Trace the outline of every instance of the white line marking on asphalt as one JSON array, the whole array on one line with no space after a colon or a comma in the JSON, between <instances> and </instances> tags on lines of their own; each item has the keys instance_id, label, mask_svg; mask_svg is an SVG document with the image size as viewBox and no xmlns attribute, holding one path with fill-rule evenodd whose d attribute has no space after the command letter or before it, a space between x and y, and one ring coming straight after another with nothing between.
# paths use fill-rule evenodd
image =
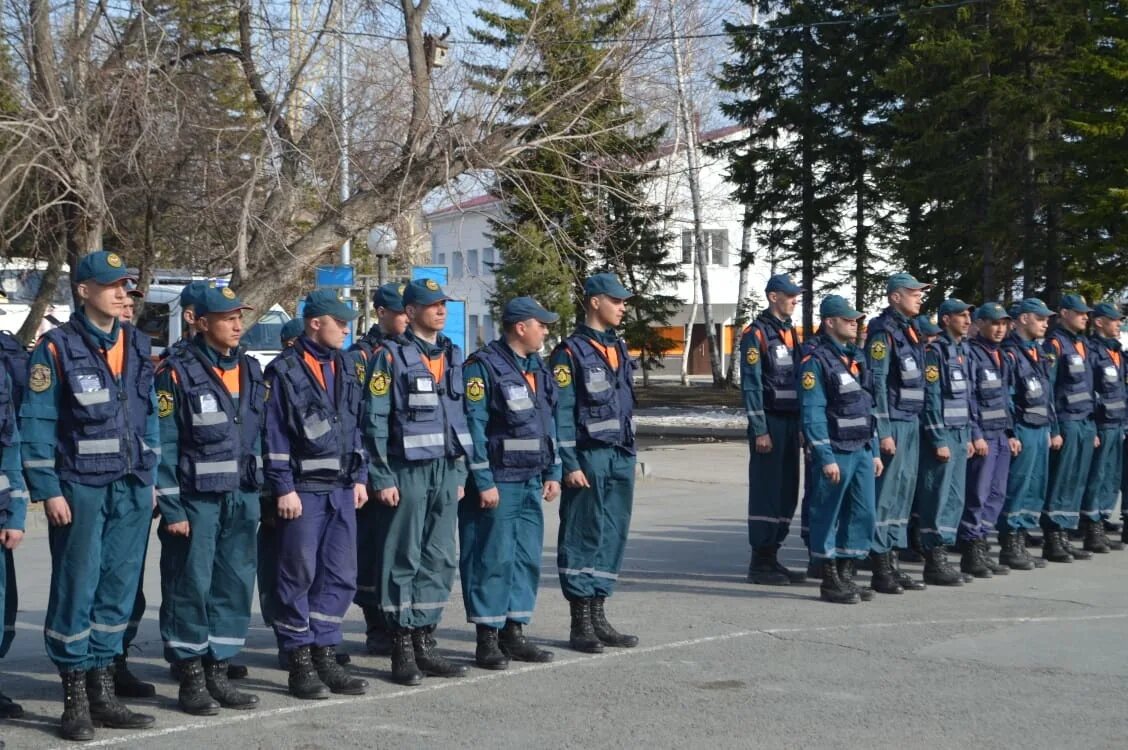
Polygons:
<instances>
[{"instance_id":1,"label":"white line marking on asphalt","mask_svg":"<svg viewBox=\"0 0 1128 750\"><path fill-rule=\"evenodd\" d=\"M921 627L945 625L1057 623L1128 619L1128 612L1077 616L1009 617L921 620L783 628L751 629L631 649L615 650L597 654L485 674L463 679L446 680L430 678L422 686L344 699L309 702L172 726L154 730L141 731L84 743L81 747L105 747L137 743L146 739L153 739L196 730L212 730L249 721L257 721L285 715L395 699L462 687L575 665L597 664L603 661L640 656L664 651L732 640L755 635L780 635L862 629L880 629L902 627ZM370 730L386 729L393 732L408 733L418 731L396 725L380 725ZM75 745L60 745L58 749L71 748Z\"/></svg>"}]
</instances>

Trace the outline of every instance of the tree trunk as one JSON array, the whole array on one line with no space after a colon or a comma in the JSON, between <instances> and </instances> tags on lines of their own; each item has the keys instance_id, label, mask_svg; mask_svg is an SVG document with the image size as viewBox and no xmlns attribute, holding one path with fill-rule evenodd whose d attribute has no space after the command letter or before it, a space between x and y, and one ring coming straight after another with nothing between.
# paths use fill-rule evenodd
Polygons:
<instances>
[{"instance_id":1,"label":"tree trunk","mask_svg":"<svg viewBox=\"0 0 1128 750\"><path fill-rule=\"evenodd\" d=\"M60 245L55 247L48 260L47 266L41 277L40 285L26 318L16 335L19 340L26 346L32 344L35 340L40 323L44 317L55 293L61 273L65 251L65 247Z\"/></svg>"},{"instance_id":2,"label":"tree trunk","mask_svg":"<svg viewBox=\"0 0 1128 750\"><path fill-rule=\"evenodd\" d=\"M803 328L805 333L813 331L814 285L815 277L814 260L815 254L814 221L815 207L813 134L811 124L814 114L810 100L813 83L810 68L811 27L807 26L804 30L803 46L801 59L802 71L802 96L806 114L800 134L801 186L800 250L802 261L803 311Z\"/></svg>"},{"instance_id":3,"label":"tree trunk","mask_svg":"<svg viewBox=\"0 0 1128 750\"><path fill-rule=\"evenodd\" d=\"M751 210L745 206L742 226L738 288L738 298L733 327L738 337L752 317L752 300L750 290L750 267L754 261L754 253L752 249L752 237ZM736 347L734 343L733 354L729 357L726 380L729 384L735 386L739 386Z\"/></svg>"}]
</instances>

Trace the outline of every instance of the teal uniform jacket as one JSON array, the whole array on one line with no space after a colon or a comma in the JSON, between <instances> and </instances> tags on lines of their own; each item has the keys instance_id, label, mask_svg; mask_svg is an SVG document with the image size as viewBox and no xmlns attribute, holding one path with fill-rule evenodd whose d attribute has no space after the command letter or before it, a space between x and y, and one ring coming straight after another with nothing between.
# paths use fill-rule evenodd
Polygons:
<instances>
[{"instance_id":1,"label":"teal uniform jacket","mask_svg":"<svg viewBox=\"0 0 1128 750\"><path fill-rule=\"evenodd\" d=\"M15 413L10 416L13 422L12 428L11 445L4 448L0 460L0 472L8 480L10 496L9 505L5 511L0 511L0 530L24 531L29 497L22 472L20 452L20 437ZM18 601L12 550L2 549L0 553L0 624L0 658L7 653L15 634L15 619ZM0 371L0 377L8 378L7 372ZM7 388L11 394L11 382Z\"/></svg>"},{"instance_id":2,"label":"teal uniform jacket","mask_svg":"<svg viewBox=\"0 0 1128 750\"><path fill-rule=\"evenodd\" d=\"M837 462L831 444L826 413L827 399L823 373L818 361L808 354L804 359L800 369L800 381L802 385L799 391L802 428L804 438L811 451L811 457L820 476L822 468ZM859 371L865 372L866 363L861 351L852 344L843 345L833 342L839 354L858 367ZM871 440L869 448L871 457L879 456L877 440Z\"/></svg>"}]
</instances>

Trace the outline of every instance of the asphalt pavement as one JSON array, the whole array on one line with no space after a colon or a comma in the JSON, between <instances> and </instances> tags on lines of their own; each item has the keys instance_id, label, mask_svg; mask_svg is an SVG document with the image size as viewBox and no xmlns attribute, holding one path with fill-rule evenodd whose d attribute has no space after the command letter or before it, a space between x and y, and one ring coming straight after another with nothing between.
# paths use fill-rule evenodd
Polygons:
<instances>
[{"instance_id":1,"label":"asphalt pavement","mask_svg":"<svg viewBox=\"0 0 1128 750\"><path fill-rule=\"evenodd\" d=\"M367 696L302 703L287 696L286 675L275 667L274 639L256 613L243 660L252 672L240 686L262 696L260 709L195 719L177 711L157 632L159 542L153 537L144 585L150 604L132 663L138 676L158 683L158 698L130 704L157 717L154 729L138 732L103 730L85 747L278 749L351 748L908 748L1128 748L1128 591L1123 577L1128 551L945 589L885 597L850 607L819 602L817 583L770 589L746 584L746 443L656 445L643 453L648 475L638 483L631 539L618 592L608 603L609 618L621 631L639 634L641 646L590 657L567 650L568 606L560 595L555 570L556 510L548 508L541 596L529 636L557 653L554 663L489 672L472 667L468 678L449 680L429 678L418 688L400 688L389 681L389 659L363 655L363 620L354 607L346 623L346 643L357 673L371 681ZM0 664L0 688L26 706L26 718L0 724L7 749L67 747L56 735L61 687L43 652L42 627L49 575L46 529L36 522L16 555L22 601L13 651ZM450 657L472 662L474 637L456 588L437 637ZM785 550L785 560L797 566L807 562L796 535Z\"/></svg>"}]
</instances>

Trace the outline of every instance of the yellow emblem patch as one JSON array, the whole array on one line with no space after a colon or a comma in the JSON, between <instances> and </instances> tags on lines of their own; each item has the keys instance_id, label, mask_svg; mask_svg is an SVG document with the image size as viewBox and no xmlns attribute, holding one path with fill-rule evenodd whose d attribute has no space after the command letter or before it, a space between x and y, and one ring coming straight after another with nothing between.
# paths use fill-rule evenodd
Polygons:
<instances>
[{"instance_id":1,"label":"yellow emblem patch","mask_svg":"<svg viewBox=\"0 0 1128 750\"><path fill-rule=\"evenodd\" d=\"M164 390L157 390L158 412L158 417L165 418L172 414L174 410L174 397L171 392Z\"/></svg>"},{"instance_id":2,"label":"yellow emblem patch","mask_svg":"<svg viewBox=\"0 0 1128 750\"><path fill-rule=\"evenodd\" d=\"M236 296L233 290L228 287L224 287L221 293L225 298L230 299L235 299Z\"/></svg>"},{"instance_id":3,"label":"yellow emblem patch","mask_svg":"<svg viewBox=\"0 0 1128 750\"><path fill-rule=\"evenodd\" d=\"M120 268L122 265L122 259L115 253L109 253L106 257L106 261L109 266L113 268Z\"/></svg>"},{"instance_id":4,"label":"yellow emblem patch","mask_svg":"<svg viewBox=\"0 0 1128 750\"><path fill-rule=\"evenodd\" d=\"M432 279L427 279L425 282L425 286L428 290L433 291L439 291L439 284Z\"/></svg>"},{"instance_id":5,"label":"yellow emblem patch","mask_svg":"<svg viewBox=\"0 0 1128 750\"><path fill-rule=\"evenodd\" d=\"M388 394L390 387L390 379L388 373L381 371L377 371L372 377L369 384L369 388L372 395L377 396L384 396Z\"/></svg>"},{"instance_id":6,"label":"yellow emblem patch","mask_svg":"<svg viewBox=\"0 0 1128 750\"><path fill-rule=\"evenodd\" d=\"M940 378L940 374L938 366L934 365L928 365L925 370L925 377L928 383L936 383Z\"/></svg>"},{"instance_id":7,"label":"yellow emblem patch","mask_svg":"<svg viewBox=\"0 0 1128 750\"><path fill-rule=\"evenodd\" d=\"M52 382L50 369L47 365L41 364L36 364L31 367L29 375L29 388L34 392L40 393L45 391L50 387Z\"/></svg>"},{"instance_id":8,"label":"yellow emblem patch","mask_svg":"<svg viewBox=\"0 0 1128 750\"><path fill-rule=\"evenodd\" d=\"M397 288L397 292L402 296L406 288L406 284L400 284Z\"/></svg>"},{"instance_id":9,"label":"yellow emblem patch","mask_svg":"<svg viewBox=\"0 0 1128 750\"><path fill-rule=\"evenodd\" d=\"M750 347L747 352L746 356L746 360L747 364L751 365L755 365L759 362L760 356L758 349L754 347Z\"/></svg>"},{"instance_id":10,"label":"yellow emblem patch","mask_svg":"<svg viewBox=\"0 0 1128 750\"><path fill-rule=\"evenodd\" d=\"M365 361L358 359L355 363L355 369L357 377L359 383L363 385L365 378L366 372Z\"/></svg>"},{"instance_id":11,"label":"yellow emblem patch","mask_svg":"<svg viewBox=\"0 0 1128 750\"><path fill-rule=\"evenodd\" d=\"M466 388L466 393L468 400L476 402L481 401L485 395L485 388L484 379L480 377L472 377L467 381Z\"/></svg>"},{"instance_id":12,"label":"yellow emblem patch","mask_svg":"<svg viewBox=\"0 0 1128 750\"><path fill-rule=\"evenodd\" d=\"M563 388L570 386L572 382L572 375L570 367L564 364L555 366L553 371L555 383L560 387Z\"/></svg>"},{"instance_id":13,"label":"yellow emblem patch","mask_svg":"<svg viewBox=\"0 0 1128 750\"><path fill-rule=\"evenodd\" d=\"M813 389L816 383L816 379L815 375L812 371L808 371L803 374L801 381L803 388L807 390Z\"/></svg>"},{"instance_id":14,"label":"yellow emblem patch","mask_svg":"<svg viewBox=\"0 0 1128 750\"><path fill-rule=\"evenodd\" d=\"M887 349L885 343L879 340L873 343L870 347L870 356L875 360L882 360L886 357Z\"/></svg>"}]
</instances>

